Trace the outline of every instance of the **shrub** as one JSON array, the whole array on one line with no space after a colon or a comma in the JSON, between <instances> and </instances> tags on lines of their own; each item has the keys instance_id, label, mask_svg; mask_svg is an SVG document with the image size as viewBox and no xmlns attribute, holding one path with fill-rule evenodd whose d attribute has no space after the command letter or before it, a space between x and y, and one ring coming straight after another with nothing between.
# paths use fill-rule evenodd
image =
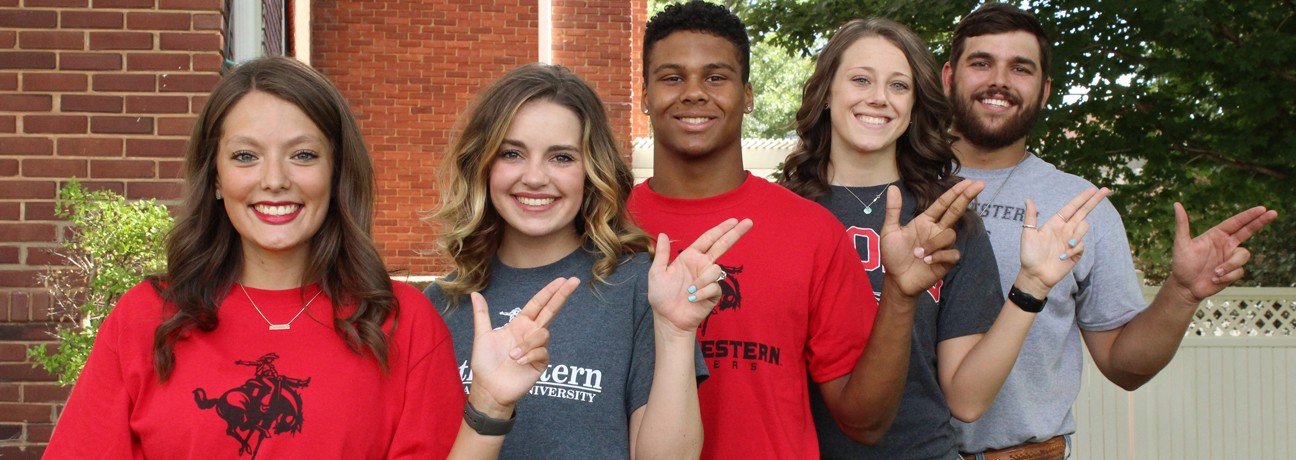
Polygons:
<instances>
[{"instance_id":1,"label":"shrub","mask_svg":"<svg viewBox=\"0 0 1296 460\"><path fill-rule=\"evenodd\" d=\"M28 356L38 365L57 376L60 384L67 385L75 382L86 362L101 323L122 294L141 281L146 275L159 272L165 268L164 237L174 223L166 207L151 200L128 202L125 198L110 191L89 191L73 179L59 191L56 214L69 222L70 226L58 255L66 262L64 266L50 268L39 278L52 297L52 316L62 322L52 334L58 338L57 351L51 352L39 345L28 349Z\"/></svg>"}]
</instances>

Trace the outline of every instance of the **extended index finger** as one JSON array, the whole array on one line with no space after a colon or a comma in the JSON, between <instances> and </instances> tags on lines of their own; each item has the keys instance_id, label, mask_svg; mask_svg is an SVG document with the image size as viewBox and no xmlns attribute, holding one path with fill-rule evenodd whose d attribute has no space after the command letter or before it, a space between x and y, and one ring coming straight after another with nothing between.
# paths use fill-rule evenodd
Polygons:
<instances>
[{"instance_id":1,"label":"extended index finger","mask_svg":"<svg viewBox=\"0 0 1296 460\"><path fill-rule=\"evenodd\" d=\"M1068 221L1071 222L1084 220L1090 212L1110 194L1110 189L1104 187L1099 189L1087 198L1085 202L1081 205L1079 209L1074 212Z\"/></svg>"},{"instance_id":2,"label":"extended index finger","mask_svg":"<svg viewBox=\"0 0 1296 460\"><path fill-rule=\"evenodd\" d=\"M1277 212L1272 210L1267 210L1262 206L1256 206L1235 215L1216 226L1216 228L1232 236L1240 243L1245 241L1262 228L1277 217Z\"/></svg>"},{"instance_id":3,"label":"extended index finger","mask_svg":"<svg viewBox=\"0 0 1296 460\"><path fill-rule=\"evenodd\" d=\"M738 242L754 225L750 219L744 219L721 235L717 239L706 252L709 259L713 264L717 260Z\"/></svg>"},{"instance_id":4,"label":"extended index finger","mask_svg":"<svg viewBox=\"0 0 1296 460\"><path fill-rule=\"evenodd\" d=\"M939 221L942 226L948 228L954 225L968 209L969 203L985 188L985 182L978 181L963 180L945 192L941 196L926 212L934 220Z\"/></svg>"},{"instance_id":5,"label":"extended index finger","mask_svg":"<svg viewBox=\"0 0 1296 460\"><path fill-rule=\"evenodd\" d=\"M534 318L539 327L547 327L552 321L555 316L562 308L567 300L581 282L577 277L564 279L560 278L556 279L547 286L528 303L529 308L533 302L540 304L538 312ZM541 299L542 294L546 297Z\"/></svg>"}]
</instances>

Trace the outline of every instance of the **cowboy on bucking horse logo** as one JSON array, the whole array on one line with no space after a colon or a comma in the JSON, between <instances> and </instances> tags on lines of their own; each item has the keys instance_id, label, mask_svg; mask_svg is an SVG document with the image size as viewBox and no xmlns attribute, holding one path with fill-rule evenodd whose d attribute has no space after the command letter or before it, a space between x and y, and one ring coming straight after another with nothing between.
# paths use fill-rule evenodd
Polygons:
<instances>
[{"instance_id":1,"label":"cowboy on bucking horse logo","mask_svg":"<svg viewBox=\"0 0 1296 460\"><path fill-rule=\"evenodd\" d=\"M218 399L208 399L204 390L200 387L194 390L195 401L200 409L216 408L216 412L227 424L226 433L240 443L239 455L250 454L254 460L264 438L287 432L294 434L301 431L302 421L302 399L298 390L309 385L311 379L296 379L280 375L272 362L280 357L274 353L267 353L255 361L238 360L234 364L255 367L255 375L240 386L226 391Z\"/></svg>"}]
</instances>

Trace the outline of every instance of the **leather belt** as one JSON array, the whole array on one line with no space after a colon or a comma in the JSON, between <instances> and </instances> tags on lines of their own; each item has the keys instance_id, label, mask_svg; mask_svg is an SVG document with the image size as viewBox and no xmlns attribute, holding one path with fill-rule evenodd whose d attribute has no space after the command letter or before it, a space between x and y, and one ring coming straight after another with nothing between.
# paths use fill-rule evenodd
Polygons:
<instances>
[{"instance_id":1,"label":"leather belt","mask_svg":"<svg viewBox=\"0 0 1296 460\"><path fill-rule=\"evenodd\" d=\"M1002 449L983 452L981 457L985 460L1055 460L1062 459L1066 453L1066 443L1063 436L1057 436L1042 442L1023 444ZM977 460L977 454L963 454L964 460Z\"/></svg>"}]
</instances>

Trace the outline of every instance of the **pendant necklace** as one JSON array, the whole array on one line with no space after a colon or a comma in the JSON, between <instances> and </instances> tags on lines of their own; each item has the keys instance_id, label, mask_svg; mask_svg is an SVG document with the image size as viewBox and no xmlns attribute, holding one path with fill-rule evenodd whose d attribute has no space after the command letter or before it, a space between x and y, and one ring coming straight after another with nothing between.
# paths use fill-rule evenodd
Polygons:
<instances>
[{"instance_id":1,"label":"pendant necklace","mask_svg":"<svg viewBox=\"0 0 1296 460\"><path fill-rule=\"evenodd\" d=\"M276 324L270 321L259 308L245 289L241 283L239 286L249 301L257 312L269 326L269 331L284 330L290 330L291 325L309 306L322 292L322 290L318 291L315 295L304 304L299 312L291 319L286 323L280 324Z\"/></svg>"},{"instance_id":2,"label":"pendant necklace","mask_svg":"<svg viewBox=\"0 0 1296 460\"><path fill-rule=\"evenodd\" d=\"M1000 193L1007 185L1013 174L1020 164L1028 158L1030 152L1024 152L1023 156L1018 160L1010 170L1007 176L1001 184L999 188L997 188L995 192L985 203L989 204L993 204Z\"/></svg>"},{"instance_id":3,"label":"pendant necklace","mask_svg":"<svg viewBox=\"0 0 1296 460\"><path fill-rule=\"evenodd\" d=\"M864 206L863 211L865 215L871 215L872 211L871 206L888 190L889 186L895 183L894 181L884 185L881 190L870 202L866 204L851 190L849 186L841 185L844 189L862 205Z\"/></svg>"}]
</instances>

